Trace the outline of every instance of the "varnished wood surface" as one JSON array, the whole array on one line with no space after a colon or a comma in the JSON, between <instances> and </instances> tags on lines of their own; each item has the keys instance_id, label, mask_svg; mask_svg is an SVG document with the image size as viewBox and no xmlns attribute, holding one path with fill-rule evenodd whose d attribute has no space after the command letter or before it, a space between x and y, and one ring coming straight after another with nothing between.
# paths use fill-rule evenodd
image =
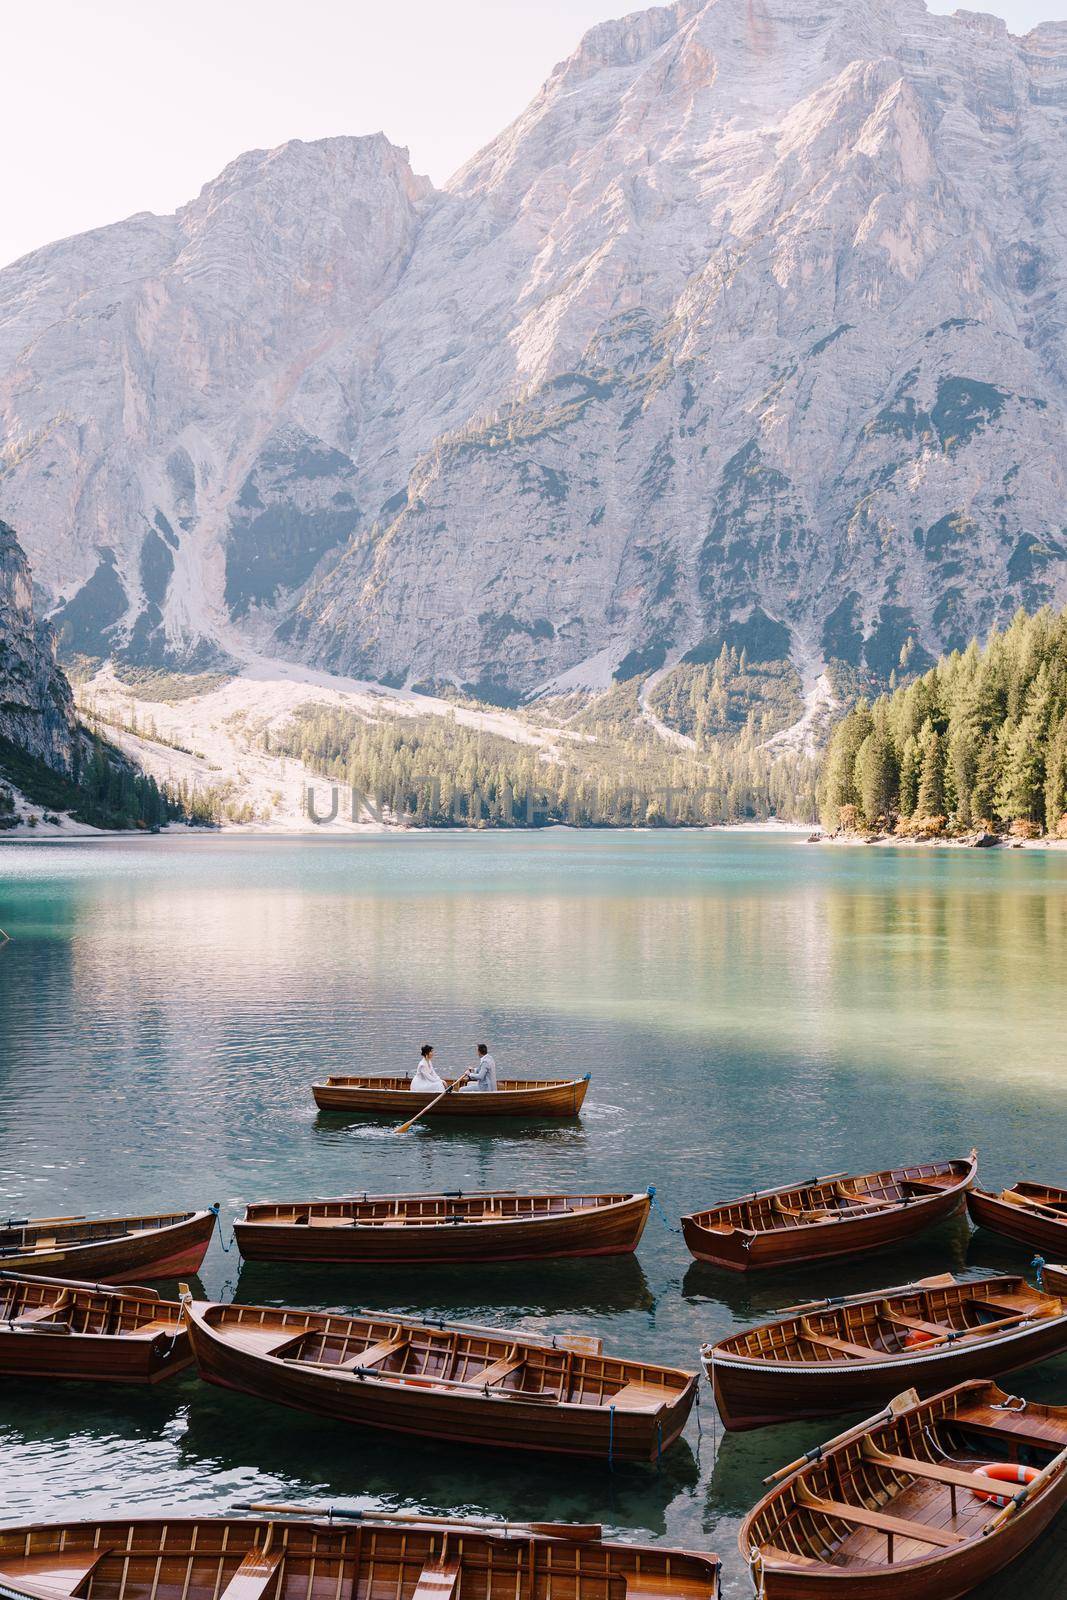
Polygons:
<instances>
[{"instance_id":1,"label":"varnished wood surface","mask_svg":"<svg viewBox=\"0 0 1067 1600\"><path fill-rule=\"evenodd\" d=\"M1061 1467L1008 1519L994 1524L998 1509L969 1486L976 1466L997 1461L1045 1467L1067 1446L1067 1410L1030 1403L1024 1411L1002 1410L1011 1398L993 1384L975 1381L876 1419L826 1448L766 1496L742 1522L739 1548L761 1573L766 1600L954 1600L1003 1569L1038 1538L1067 1500L1067 1469Z\"/></svg>"},{"instance_id":2,"label":"varnished wood surface","mask_svg":"<svg viewBox=\"0 0 1067 1600\"><path fill-rule=\"evenodd\" d=\"M487 1117L572 1118L579 1114L589 1086L589 1076L573 1079L499 1079L497 1091L486 1093L465 1089L449 1094L428 1114L433 1117ZM321 1110L394 1118L401 1122L431 1104L437 1094L411 1091L408 1079L399 1075L365 1075L357 1076L332 1076L312 1086L313 1097ZM445 1078L446 1085L456 1080Z\"/></svg>"},{"instance_id":3,"label":"varnished wood surface","mask_svg":"<svg viewBox=\"0 0 1067 1600\"><path fill-rule=\"evenodd\" d=\"M432 1519L347 1522L320 1517L259 1516L191 1519L182 1517L36 1525L0 1529L0 1587L18 1600L210 1600L440 1600L453 1593L465 1600L678 1600L717 1600L719 1589L717 1557L663 1547L603 1541L594 1527L541 1533L524 1524L489 1527Z\"/></svg>"},{"instance_id":4,"label":"varnished wood surface","mask_svg":"<svg viewBox=\"0 0 1067 1600\"><path fill-rule=\"evenodd\" d=\"M89 1280L101 1283L128 1283L198 1271L210 1243L215 1217L211 1210L110 1218L60 1218L13 1221L0 1228L0 1269Z\"/></svg>"},{"instance_id":5,"label":"varnished wood surface","mask_svg":"<svg viewBox=\"0 0 1067 1600\"><path fill-rule=\"evenodd\" d=\"M719 1204L682 1218L682 1229L688 1249L697 1258L734 1271L769 1269L854 1255L900 1243L956 1212L976 1178L977 1156L973 1153L967 1160L920 1163L863 1175L839 1175L761 1192Z\"/></svg>"},{"instance_id":6,"label":"varnished wood surface","mask_svg":"<svg viewBox=\"0 0 1067 1600\"><path fill-rule=\"evenodd\" d=\"M154 1384L188 1366L194 1358L179 1303L160 1300L151 1289L112 1289L0 1272L0 1374L11 1378Z\"/></svg>"},{"instance_id":7,"label":"varnished wood surface","mask_svg":"<svg viewBox=\"0 0 1067 1600\"><path fill-rule=\"evenodd\" d=\"M627 1253L635 1250L650 1212L650 1194L522 1195L497 1191L466 1195L367 1196L310 1202L269 1202L251 1205L233 1226L239 1247L245 1259L298 1262L437 1263L522 1260Z\"/></svg>"},{"instance_id":8,"label":"varnished wood surface","mask_svg":"<svg viewBox=\"0 0 1067 1600\"><path fill-rule=\"evenodd\" d=\"M1047 1185L1021 1181L998 1194L976 1189L967 1196L968 1211L975 1226L984 1227L1032 1250L1067 1259L1067 1190Z\"/></svg>"},{"instance_id":9,"label":"varnished wood surface","mask_svg":"<svg viewBox=\"0 0 1067 1600\"><path fill-rule=\"evenodd\" d=\"M277 1403L368 1426L460 1442L622 1460L654 1460L678 1438L696 1398L697 1374L587 1351L584 1339L537 1340L521 1334L436 1326L388 1316L363 1317L205 1302L189 1306L190 1330L200 1374L208 1380Z\"/></svg>"},{"instance_id":10,"label":"varnished wood surface","mask_svg":"<svg viewBox=\"0 0 1067 1600\"><path fill-rule=\"evenodd\" d=\"M702 1358L725 1426L736 1431L789 1420L830 1416L852 1409L873 1409L909 1387L927 1396L970 1378L995 1377L1035 1364L1067 1349L1067 1306L1056 1294L1039 1292L1018 1276L959 1282L944 1276L901 1289L852 1297L846 1304L815 1303L805 1311L769 1322L704 1347Z\"/></svg>"}]
</instances>

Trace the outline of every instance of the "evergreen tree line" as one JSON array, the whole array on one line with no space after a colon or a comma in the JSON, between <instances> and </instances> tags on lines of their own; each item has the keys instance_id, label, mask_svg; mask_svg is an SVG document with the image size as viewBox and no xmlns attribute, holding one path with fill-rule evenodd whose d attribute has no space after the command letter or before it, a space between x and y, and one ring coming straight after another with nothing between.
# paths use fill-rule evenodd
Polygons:
<instances>
[{"instance_id":1,"label":"evergreen tree line","mask_svg":"<svg viewBox=\"0 0 1067 1600\"><path fill-rule=\"evenodd\" d=\"M960 834L978 829L1034 837L1046 833L1067 838L1067 610L1057 615L1047 608L1031 616L1020 610L1008 628L943 659L922 676L871 703L862 698L834 730L819 783L820 814L829 829L892 829L902 834Z\"/></svg>"},{"instance_id":2,"label":"evergreen tree line","mask_svg":"<svg viewBox=\"0 0 1067 1600\"><path fill-rule=\"evenodd\" d=\"M662 720L675 729L694 738L702 749L723 736L737 735L754 717L753 730L763 740L798 720L804 708L800 681L793 667L785 661L750 664L746 653L724 643L716 661L702 664L682 663L666 675L655 687L650 698L651 707Z\"/></svg>"},{"instance_id":3,"label":"evergreen tree line","mask_svg":"<svg viewBox=\"0 0 1067 1600\"><path fill-rule=\"evenodd\" d=\"M698 754L667 748L655 734L607 743L591 738L558 741L547 760L544 751L437 716L401 718L369 722L345 710L310 705L270 739L271 753L293 756L340 788L355 789L375 816L419 826L523 827L565 822L575 826L696 826L770 818L809 821L815 816L818 762L803 756L773 756L761 749L751 728L732 743ZM325 795L320 797L316 810L328 809Z\"/></svg>"},{"instance_id":4,"label":"evergreen tree line","mask_svg":"<svg viewBox=\"0 0 1067 1600\"><path fill-rule=\"evenodd\" d=\"M178 797L156 783L154 778L136 770L121 754L97 734L86 735L75 741L71 776L58 773L7 740L0 740L0 778L8 781L46 814L68 812L78 821L103 829L156 828L184 816L184 809ZM0 789L0 809L9 825L14 817L14 802L9 793Z\"/></svg>"}]
</instances>

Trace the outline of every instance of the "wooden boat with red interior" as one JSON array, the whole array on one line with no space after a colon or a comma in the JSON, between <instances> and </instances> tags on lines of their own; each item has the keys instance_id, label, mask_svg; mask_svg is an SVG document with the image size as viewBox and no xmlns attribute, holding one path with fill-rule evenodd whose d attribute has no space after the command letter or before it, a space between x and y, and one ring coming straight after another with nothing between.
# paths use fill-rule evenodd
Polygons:
<instances>
[{"instance_id":1,"label":"wooden boat with red interior","mask_svg":"<svg viewBox=\"0 0 1067 1600\"><path fill-rule=\"evenodd\" d=\"M1067 1189L1036 1183L1021 1181L996 1194L975 1188L967 1197L968 1210L975 1227L984 1227L1036 1251L1067 1256Z\"/></svg>"},{"instance_id":2,"label":"wooden boat with red interior","mask_svg":"<svg viewBox=\"0 0 1067 1600\"><path fill-rule=\"evenodd\" d=\"M153 1384L191 1364L193 1355L180 1304L162 1300L149 1288L107 1288L71 1280L23 1276L0 1271L0 1376Z\"/></svg>"},{"instance_id":3,"label":"wooden boat with red interior","mask_svg":"<svg viewBox=\"0 0 1067 1600\"><path fill-rule=\"evenodd\" d=\"M197 1272L209 1247L217 1213L211 1210L106 1218L66 1217L12 1220L0 1226L0 1267L12 1271L61 1276L106 1283L131 1282Z\"/></svg>"},{"instance_id":4,"label":"wooden boat with red interior","mask_svg":"<svg viewBox=\"0 0 1067 1600\"><path fill-rule=\"evenodd\" d=\"M193 1600L458 1600L651 1600L719 1600L718 1558L657 1545L607 1542L596 1524L500 1523L295 1507L247 1507L250 1514L193 1518L181 1516L38 1524L0 1528L0 1593L12 1600Z\"/></svg>"},{"instance_id":5,"label":"wooden boat with red interior","mask_svg":"<svg viewBox=\"0 0 1067 1600\"><path fill-rule=\"evenodd\" d=\"M784 1479L744 1518L738 1542L759 1594L769 1600L957 1600L1005 1567L1038 1539L1067 1500L1067 1409L1014 1399L993 1384L975 1380L920 1402L912 1392L898 1397L887 1411L855 1427L767 1480Z\"/></svg>"},{"instance_id":6,"label":"wooden boat with red interior","mask_svg":"<svg viewBox=\"0 0 1067 1600\"><path fill-rule=\"evenodd\" d=\"M463 1089L440 1099L429 1114L433 1117L480 1117L573 1118L579 1114L589 1086L590 1075L571 1079L500 1079L495 1093ZM401 1122L430 1106L437 1097L436 1093L412 1091L407 1076L380 1075L332 1076L311 1086L315 1101L321 1110L391 1118ZM444 1082L450 1087L456 1080L446 1078Z\"/></svg>"},{"instance_id":7,"label":"wooden boat with red interior","mask_svg":"<svg viewBox=\"0 0 1067 1600\"><path fill-rule=\"evenodd\" d=\"M445 1440L626 1461L654 1461L681 1433L696 1397L698 1374L604 1355L600 1339L578 1335L538 1336L524 1332L410 1321L385 1315L357 1316L231 1304L189 1302L187 1311L193 1347L202 1378L264 1399L349 1422Z\"/></svg>"},{"instance_id":8,"label":"wooden boat with red interior","mask_svg":"<svg viewBox=\"0 0 1067 1600\"><path fill-rule=\"evenodd\" d=\"M1043 1361L1067 1349L1067 1303L1054 1292L1042 1293L1017 1276L961 1281L944 1274L901 1287L796 1306L779 1319L702 1347L702 1362L726 1428L739 1431L795 1419L820 1417L884 1403L904 1388L914 1387L920 1395L931 1395L967 1379L999 1376Z\"/></svg>"},{"instance_id":9,"label":"wooden boat with red interior","mask_svg":"<svg viewBox=\"0 0 1067 1600\"><path fill-rule=\"evenodd\" d=\"M687 1248L698 1259L735 1271L797 1266L803 1263L857 1254L900 1243L956 1212L976 1177L977 1155L973 1150L966 1160L927 1162L856 1176L837 1174L782 1188L761 1191L681 1218Z\"/></svg>"},{"instance_id":10,"label":"wooden boat with red interior","mask_svg":"<svg viewBox=\"0 0 1067 1600\"><path fill-rule=\"evenodd\" d=\"M327 1263L444 1263L522 1260L629 1253L636 1249L651 1207L651 1192L626 1194L520 1194L496 1191L479 1193L371 1195L299 1202L264 1202L250 1205L233 1227L241 1253L248 1260Z\"/></svg>"}]
</instances>

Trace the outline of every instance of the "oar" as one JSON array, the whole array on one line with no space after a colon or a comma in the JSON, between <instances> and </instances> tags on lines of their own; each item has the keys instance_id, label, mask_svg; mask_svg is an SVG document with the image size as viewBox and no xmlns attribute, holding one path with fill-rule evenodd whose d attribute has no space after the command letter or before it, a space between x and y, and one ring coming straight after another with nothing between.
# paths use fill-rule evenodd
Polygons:
<instances>
[{"instance_id":1,"label":"oar","mask_svg":"<svg viewBox=\"0 0 1067 1600\"><path fill-rule=\"evenodd\" d=\"M795 1461L764 1478L764 1484L771 1484L782 1480L804 1466L821 1459L825 1452L860 1436L881 1423L891 1421L895 1415L918 1402L918 1393L912 1388L895 1397L887 1409L857 1424L819 1446L814 1447Z\"/></svg>"},{"instance_id":2,"label":"oar","mask_svg":"<svg viewBox=\"0 0 1067 1600\"><path fill-rule=\"evenodd\" d=\"M1029 1500L1046 1487L1051 1478L1067 1465L1067 1447L1049 1462L1034 1480L1017 1491L1008 1502L982 1529L982 1535L992 1534L1007 1521Z\"/></svg>"},{"instance_id":3,"label":"oar","mask_svg":"<svg viewBox=\"0 0 1067 1600\"><path fill-rule=\"evenodd\" d=\"M470 1076L470 1068L457 1079L446 1087L442 1093L437 1096L406 1122L396 1128L393 1132L400 1134L408 1131L419 1118L430 1111L442 1100Z\"/></svg>"},{"instance_id":4,"label":"oar","mask_svg":"<svg viewBox=\"0 0 1067 1600\"><path fill-rule=\"evenodd\" d=\"M377 1521L387 1523L411 1523L436 1527L470 1526L500 1532L510 1528L528 1529L532 1532L575 1540L599 1540L602 1533L601 1525L519 1521L481 1517L463 1517L330 1507L262 1503L234 1504L231 1509L236 1513L250 1512L261 1515L320 1518L325 1516L352 1521Z\"/></svg>"}]
</instances>

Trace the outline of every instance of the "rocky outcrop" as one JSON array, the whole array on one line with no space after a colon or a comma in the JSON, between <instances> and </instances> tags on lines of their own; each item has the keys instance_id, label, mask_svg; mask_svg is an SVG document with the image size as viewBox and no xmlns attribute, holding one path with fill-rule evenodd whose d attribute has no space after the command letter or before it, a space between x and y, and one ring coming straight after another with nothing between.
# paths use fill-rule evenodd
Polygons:
<instances>
[{"instance_id":1,"label":"rocky outcrop","mask_svg":"<svg viewBox=\"0 0 1067 1600\"><path fill-rule=\"evenodd\" d=\"M928 14L920 0L684 0L595 28L513 125L437 193L380 134L244 155L174 218L141 217L40 251L0 273L0 507L33 533L31 555L66 639L92 654L118 649L144 660L207 658L256 644L394 683L450 680L502 695L717 654L725 640L755 660L790 654L810 684L830 659L884 678L904 659L911 668L1025 605L1067 599L1067 24L1046 24L1018 39L992 16Z\"/></svg>"},{"instance_id":2,"label":"rocky outcrop","mask_svg":"<svg viewBox=\"0 0 1067 1600\"><path fill-rule=\"evenodd\" d=\"M56 771L70 773L75 747L75 712L69 683L56 662L55 638L50 626L35 621L30 574L26 558L11 527L0 521L0 737Z\"/></svg>"}]
</instances>

